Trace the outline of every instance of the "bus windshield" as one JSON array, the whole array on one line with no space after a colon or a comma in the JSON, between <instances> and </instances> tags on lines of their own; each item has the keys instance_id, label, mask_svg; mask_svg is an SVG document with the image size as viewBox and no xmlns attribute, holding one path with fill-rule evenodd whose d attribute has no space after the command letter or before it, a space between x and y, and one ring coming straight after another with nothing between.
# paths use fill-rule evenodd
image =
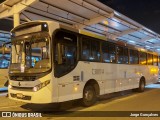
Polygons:
<instances>
[{"instance_id":1,"label":"bus windshield","mask_svg":"<svg viewBox=\"0 0 160 120\"><path fill-rule=\"evenodd\" d=\"M39 73L48 71L51 67L51 63L49 51L49 38L47 37L43 37L45 38L33 38L22 40L14 40L14 42L12 43L16 53L16 61L10 65L10 70L9 68L10 73Z\"/></svg>"}]
</instances>

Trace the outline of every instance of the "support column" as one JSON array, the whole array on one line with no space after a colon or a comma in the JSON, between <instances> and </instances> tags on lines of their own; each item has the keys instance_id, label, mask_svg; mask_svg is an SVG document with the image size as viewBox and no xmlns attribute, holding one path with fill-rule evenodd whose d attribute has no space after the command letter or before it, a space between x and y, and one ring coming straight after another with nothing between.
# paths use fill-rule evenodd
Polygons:
<instances>
[{"instance_id":1,"label":"support column","mask_svg":"<svg viewBox=\"0 0 160 120\"><path fill-rule=\"evenodd\" d=\"M20 23L20 13L14 13L14 17L13 15L14 19L14 27L18 26Z\"/></svg>"}]
</instances>

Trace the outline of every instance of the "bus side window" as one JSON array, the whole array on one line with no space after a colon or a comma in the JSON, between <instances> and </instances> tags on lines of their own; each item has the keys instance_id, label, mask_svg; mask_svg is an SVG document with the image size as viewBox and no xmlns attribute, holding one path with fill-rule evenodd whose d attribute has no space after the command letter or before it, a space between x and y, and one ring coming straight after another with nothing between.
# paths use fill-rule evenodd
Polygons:
<instances>
[{"instance_id":1,"label":"bus side window","mask_svg":"<svg viewBox=\"0 0 160 120\"><path fill-rule=\"evenodd\" d=\"M143 52L140 52L139 55L140 64L142 65L146 65L147 63L147 54Z\"/></svg>"},{"instance_id":2,"label":"bus side window","mask_svg":"<svg viewBox=\"0 0 160 120\"><path fill-rule=\"evenodd\" d=\"M158 65L158 56L154 55L153 56L153 65L156 66Z\"/></svg>"},{"instance_id":3,"label":"bus side window","mask_svg":"<svg viewBox=\"0 0 160 120\"><path fill-rule=\"evenodd\" d=\"M114 44L109 44L109 52L110 62L112 63L116 63L116 48Z\"/></svg>"},{"instance_id":4,"label":"bus side window","mask_svg":"<svg viewBox=\"0 0 160 120\"><path fill-rule=\"evenodd\" d=\"M90 40L88 40L83 38L82 43L82 48L81 59L84 60L89 60L90 56Z\"/></svg>"},{"instance_id":5,"label":"bus side window","mask_svg":"<svg viewBox=\"0 0 160 120\"><path fill-rule=\"evenodd\" d=\"M105 62L110 62L109 51L109 46L108 42L102 42L102 57L103 57L102 61Z\"/></svg>"},{"instance_id":6,"label":"bus side window","mask_svg":"<svg viewBox=\"0 0 160 120\"><path fill-rule=\"evenodd\" d=\"M149 65L153 65L153 55L152 54L148 54L147 57L147 64Z\"/></svg>"},{"instance_id":7,"label":"bus side window","mask_svg":"<svg viewBox=\"0 0 160 120\"><path fill-rule=\"evenodd\" d=\"M95 40L92 41L91 39L91 53L90 60L93 61L100 61L100 56L101 58L100 53L100 42Z\"/></svg>"},{"instance_id":8,"label":"bus side window","mask_svg":"<svg viewBox=\"0 0 160 120\"><path fill-rule=\"evenodd\" d=\"M127 64L129 63L129 57L128 48L124 48L124 63Z\"/></svg>"},{"instance_id":9,"label":"bus side window","mask_svg":"<svg viewBox=\"0 0 160 120\"><path fill-rule=\"evenodd\" d=\"M138 60L138 52L139 51L130 49L130 64L138 64L139 63Z\"/></svg>"},{"instance_id":10,"label":"bus side window","mask_svg":"<svg viewBox=\"0 0 160 120\"><path fill-rule=\"evenodd\" d=\"M98 40L92 39L85 37L86 38L82 38L82 49L81 58L82 60L95 61L100 61L100 56L101 58L100 53L100 42Z\"/></svg>"},{"instance_id":11,"label":"bus side window","mask_svg":"<svg viewBox=\"0 0 160 120\"><path fill-rule=\"evenodd\" d=\"M124 63L124 48L119 46L116 47L117 53L117 63L122 64Z\"/></svg>"},{"instance_id":12,"label":"bus side window","mask_svg":"<svg viewBox=\"0 0 160 120\"><path fill-rule=\"evenodd\" d=\"M102 50L103 62L117 63L116 62L116 49L114 44L107 42L103 42L102 45Z\"/></svg>"}]
</instances>

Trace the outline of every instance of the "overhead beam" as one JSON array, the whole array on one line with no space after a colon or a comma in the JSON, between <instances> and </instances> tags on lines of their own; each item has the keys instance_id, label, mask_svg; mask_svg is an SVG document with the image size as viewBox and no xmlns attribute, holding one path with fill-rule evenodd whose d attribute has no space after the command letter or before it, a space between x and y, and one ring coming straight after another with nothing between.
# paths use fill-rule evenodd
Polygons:
<instances>
[{"instance_id":1,"label":"overhead beam","mask_svg":"<svg viewBox=\"0 0 160 120\"><path fill-rule=\"evenodd\" d=\"M0 13L0 19L5 18L11 16L15 15L13 14L15 13L19 13L23 11L27 8L28 5L31 5L39 1L37 0L22 0L22 1L17 3L12 7L8 6L5 4L2 6L6 8L5 10Z\"/></svg>"},{"instance_id":2,"label":"overhead beam","mask_svg":"<svg viewBox=\"0 0 160 120\"><path fill-rule=\"evenodd\" d=\"M144 37L146 38L142 38L140 41L140 42L144 42L149 40L154 38L152 37Z\"/></svg>"},{"instance_id":3,"label":"overhead beam","mask_svg":"<svg viewBox=\"0 0 160 120\"><path fill-rule=\"evenodd\" d=\"M86 27L86 26L90 26L98 23L104 20L106 20L106 17L104 16L101 16L94 18L83 22L83 24L75 24L74 26L79 29L82 29ZM114 16L114 13L111 13L108 17L110 18Z\"/></svg>"},{"instance_id":4,"label":"overhead beam","mask_svg":"<svg viewBox=\"0 0 160 120\"><path fill-rule=\"evenodd\" d=\"M89 18L76 14L76 12L69 11L60 7L54 5L41 0L38 1L44 4L48 5L48 8L51 7L64 11L68 13L69 14L71 14L79 17L84 19L89 20Z\"/></svg>"},{"instance_id":5,"label":"overhead beam","mask_svg":"<svg viewBox=\"0 0 160 120\"><path fill-rule=\"evenodd\" d=\"M123 36L134 32L140 31L142 28L137 28L139 29L131 29L123 31L120 33L119 33L117 37Z\"/></svg>"},{"instance_id":6,"label":"overhead beam","mask_svg":"<svg viewBox=\"0 0 160 120\"><path fill-rule=\"evenodd\" d=\"M160 47L160 43L152 45L152 47Z\"/></svg>"},{"instance_id":7,"label":"overhead beam","mask_svg":"<svg viewBox=\"0 0 160 120\"><path fill-rule=\"evenodd\" d=\"M3 4L2 7L8 9L9 11L12 7L5 4Z\"/></svg>"},{"instance_id":8,"label":"overhead beam","mask_svg":"<svg viewBox=\"0 0 160 120\"><path fill-rule=\"evenodd\" d=\"M124 31L120 33L115 33L115 35L108 35L106 32L106 36L110 39L115 40L117 40L117 38L131 33L141 30L143 28L140 28L136 29L131 29Z\"/></svg>"}]
</instances>

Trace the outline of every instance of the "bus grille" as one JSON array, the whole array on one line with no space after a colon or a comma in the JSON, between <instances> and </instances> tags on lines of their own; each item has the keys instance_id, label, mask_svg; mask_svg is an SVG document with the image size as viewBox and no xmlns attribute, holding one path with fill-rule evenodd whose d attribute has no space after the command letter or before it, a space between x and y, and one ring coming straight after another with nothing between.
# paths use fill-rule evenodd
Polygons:
<instances>
[{"instance_id":1,"label":"bus grille","mask_svg":"<svg viewBox=\"0 0 160 120\"><path fill-rule=\"evenodd\" d=\"M10 76L11 81L12 80L19 81L35 81L36 80L36 76Z\"/></svg>"},{"instance_id":2,"label":"bus grille","mask_svg":"<svg viewBox=\"0 0 160 120\"><path fill-rule=\"evenodd\" d=\"M12 89L16 90L29 91L33 91L33 87L22 87L12 86Z\"/></svg>"}]
</instances>

